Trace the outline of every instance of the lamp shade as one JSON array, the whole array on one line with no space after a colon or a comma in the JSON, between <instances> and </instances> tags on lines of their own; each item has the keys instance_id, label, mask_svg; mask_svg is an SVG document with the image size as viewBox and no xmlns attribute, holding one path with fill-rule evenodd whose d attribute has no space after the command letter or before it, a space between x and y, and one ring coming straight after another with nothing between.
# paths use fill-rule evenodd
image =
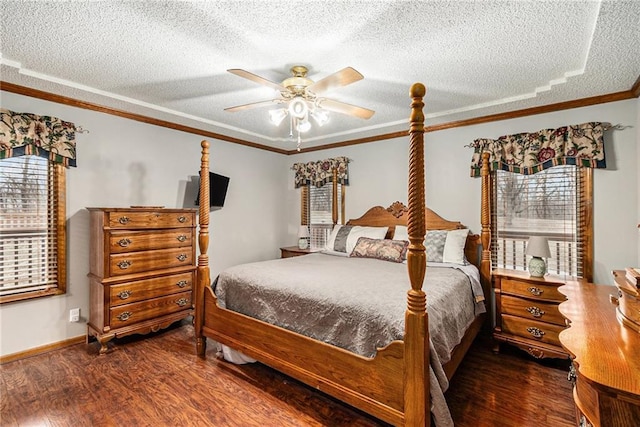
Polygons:
<instances>
[{"instance_id":1,"label":"lamp shade","mask_svg":"<svg viewBox=\"0 0 640 427\"><path fill-rule=\"evenodd\" d=\"M543 258L548 258L551 256L547 237L539 236L531 236L528 241L526 249L526 255Z\"/></svg>"},{"instance_id":2,"label":"lamp shade","mask_svg":"<svg viewBox=\"0 0 640 427\"><path fill-rule=\"evenodd\" d=\"M301 225L299 228L298 234L298 238L306 238L310 237L308 226L304 225Z\"/></svg>"}]
</instances>

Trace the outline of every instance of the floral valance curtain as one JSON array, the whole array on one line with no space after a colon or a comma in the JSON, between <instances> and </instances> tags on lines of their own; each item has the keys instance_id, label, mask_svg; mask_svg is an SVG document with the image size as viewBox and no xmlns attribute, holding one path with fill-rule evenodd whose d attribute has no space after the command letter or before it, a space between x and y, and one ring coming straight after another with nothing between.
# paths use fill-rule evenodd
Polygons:
<instances>
[{"instance_id":1,"label":"floral valance curtain","mask_svg":"<svg viewBox=\"0 0 640 427\"><path fill-rule=\"evenodd\" d=\"M574 165L582 167L599 168L606 168L603 138L603 132L611 127L610 123L589 122L582 124L567 126L556 129L544 129L534 133L523 133L499 137L497 140L487 139L476 139L471 145L474 149L471 165L471 177L480 177L481 161L481 153L490 152L490 171L501 170L528 175L559 165Z\"/></svg>"},{"instance_id":2,"label":"floral valance curtain","mask_svg":"<svg viewBox=\"0 0 640 427\"><path fill-rule=\"evenodd\" d=\"M41 116L29 113L18 113L4 109L0 109L0 159L29 155L35 155L46 158L54 162L63 164L67 167L76 165L76 146L75 137L76 127L73 123L67 122L51 116Z\"/></svg>"},{"instance_id":3,"label":"floral valance curtain","mask_svg":"<svg viewBox=\"0 0 640 427\"><path fill-rule=\"evenodd\" d=\"M348 185L348 167L349 159L346 157L337 157L319 161L314 161L306 163L296 163L292 166L295 172L295 189L309 184L317 187L321 187L326 184L333 181L333 170L336 169L338 182L343 185Z\"/></svg>"}]
</instances>

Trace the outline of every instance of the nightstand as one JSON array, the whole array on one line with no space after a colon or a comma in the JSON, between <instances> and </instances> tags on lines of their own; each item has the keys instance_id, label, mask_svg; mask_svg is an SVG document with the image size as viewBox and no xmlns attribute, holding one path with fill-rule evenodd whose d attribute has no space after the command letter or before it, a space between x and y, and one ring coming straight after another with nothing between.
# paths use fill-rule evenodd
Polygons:
<instances>
[{"instance_id":1,"label":"nightstand","mask_svg":"<svg viewBox=\"0 0 640 427\"><path fill-rule=\"evenodd\" d=\"M301 249L297 246L291 246L289 247L284 247L280 248L281 252L281 258L286 258L300 256L309 254L315 252L308 248L306 249Z\"/></svg>"},{"instance_id":2,"label":"nightstand","mask_svg":"<svg viewBox=\"0 0 640 427\"><path fill-rule=\"evenodd\" d=\"M566 352L562 347L558 336L565 328L566 322L557 306L567 299L557 288L568 283L562 277L547 275L541 278L530 276L528 272L502 269L495 269L492 273L492 277L496 307L496 316L493 337L496 342L494 349L495 353L499 351L499 345L504 342L511 344L525 351L535 358L569 358Z\"/></svg>"}]
</instances>

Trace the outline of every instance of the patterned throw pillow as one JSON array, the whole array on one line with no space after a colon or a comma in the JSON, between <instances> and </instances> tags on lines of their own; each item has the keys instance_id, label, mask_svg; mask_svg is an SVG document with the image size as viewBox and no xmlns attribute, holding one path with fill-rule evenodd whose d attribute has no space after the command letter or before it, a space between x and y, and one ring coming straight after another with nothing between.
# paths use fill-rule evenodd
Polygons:
<instances>
[{"instance_id":1,"label":"patterned throw pillow","mask_svg":"<svg viewBox=\"0 0 640 427\"><path fill-rule=\"evenodd\" d=\"M426 254L428 262L443 262L443 257L444 249L448 232L445 230L434 230L426 232L425 240L424 244L426 248Z\"/></svg>"},{"instance_id":2,"label":"patterned throw pillow","mask_svg":"<svg viewBox=\"0 0 640 427\"><path fill-rule=\"evenodd\" d=\"M373 239L365 237L360 237L351 253L350 257L372 258L399 263L402 262L405 256L409 242L407 241L392 240L386 239Z\"/></svg>"},{"instance_id":3,"label":"patterned throw pillow","mask_svg":"<svg viewBox=\"0 0 640 427\"><path fill-rule=\"evenodd\" d=\"M343 225L336 225L330 235L326 245L323 251L335 254L344 254L344 256L348 256L352 251L360 237L365 237L375 239L384 239L388 229L388 227L372 227Z\"/></svg>"}]
</instances>

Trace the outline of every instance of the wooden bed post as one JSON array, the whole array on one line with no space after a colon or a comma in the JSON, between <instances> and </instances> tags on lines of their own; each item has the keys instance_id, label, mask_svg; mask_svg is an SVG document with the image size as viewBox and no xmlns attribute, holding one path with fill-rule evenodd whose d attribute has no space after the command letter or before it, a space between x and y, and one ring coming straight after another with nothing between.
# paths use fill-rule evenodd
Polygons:
<instances>
[{"instance_id":1,"label":"wooden bed post","mask_svg":"<svg viewBox=\"0 0 640 427\"><path fill-rule=\"evenodd\" d=\"M196 341L196 351L198 356L204 357L206 349L206 337L204 337L202 331L204 323L204 292L206 287L210 286L210 271L208 255L209 235L209 207L210 203L209 196L209 149L210 143L204 139L201 143L202 150L200 174L199 203L199 228L198 243L199 247L198 266L196 271L195 292L194 302L195 306L194 325Z\"/></svg>"},{"instance_id":2,"label":"wooden bed post","mask_svg":"<svg viewBox=\"0 0 640 427\"><path fill-rule=\"evenodd\" d=\"M425 185L424 162L424 116L422 110L424 104L422 100L426 92L426 87L418 82L411 86L412 108L410 119L410 146L408 200L408 232L410 244L407 257L408 271L411 284L411 288L408 292L405 322L404 387L404 404L405 426L430 426L429 379L428 317L426 311L426 296L422 288L426 270L426 260L424 240L426 230L425 219Z\"/></svg>"},{"instance_id":3,"label":"wooden bed post","mask_svg":"<svg viewBox=\"0 0 640 427\"><path fill-rule=\"evenodd\" d=\"M338 221L338 197L337 199L338 177L337 179L338 174L337 169L334 168L332 172L333 179L332 184L332 219L333 225L336 225Z\"/></svg>"},{"instance_id":4,"label":"wooden bed post","mask_svg":"<svg viewBox=\"0 0 640 427\"><path fill-rule=\"evenodd\" d=\"M491 192L491 180L489 163L490 153L483 151L481 159L481 232L482 254L480 266L480 272L481 280L484 292L489 300L484 302L487 309L489 321L485 325L491 330L492 309L491 292L492 287L491 282L491 203L492 199Z\"/></svg>"}]
</instances>

